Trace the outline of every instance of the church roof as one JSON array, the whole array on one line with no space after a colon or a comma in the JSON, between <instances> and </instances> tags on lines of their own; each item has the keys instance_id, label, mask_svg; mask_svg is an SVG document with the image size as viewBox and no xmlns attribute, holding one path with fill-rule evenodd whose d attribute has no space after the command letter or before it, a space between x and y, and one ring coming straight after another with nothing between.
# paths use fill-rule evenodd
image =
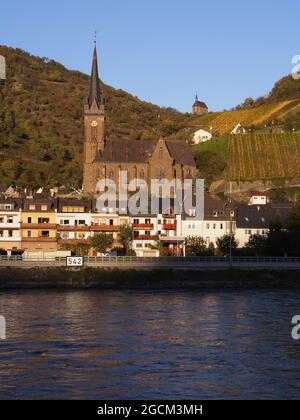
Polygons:
<instances>
[{"instance_id":1,"label":"church roof","mask_svg":"<svg viewBox=\"0 0 300 420\"><path fill-rule=\"evenodd\" d=\"M195 102L193 106L194 107L199 107L203 108L208 109L207 105L204 102L200 101L199 102L198 95L197 93L196 95Z\"/></svg>"},{"instance_id":2,"label":"church roof","mask_svg":"<svg viewBox=\"0 0 300 420\"><path fill-rule=\"evenodd\" d=\"M147 163L152 155L155 147L156 143L155 141L134 141L114 140L110 140L106 142L103 152L99 151L96 158L96 162L108 162L121 163L125 162L130 163Z\"/></svg>"},{"instance_id":3,"label":"church roof","mask_svg":"<svg viewBox=\"0 0 300 420\"><path fill-rule=\"evenodd\" d=\"M205 103L198 100L194 103L193 107L199 107L208 109L207 105Z\"/></svg>"},{"instance_id":4,"label":"church roof","mask_svg":"<svg viewBox=\"0 0 300 420\"><path fill-rule=\"evenodd\" d=\"M148 163L150 160L157 144L157 140L141 141L109 140L106 144L103 151L99 151L95 161L97 162L116 163ZM195 162L189 145L183 142L181 141L164 141L170 154L176 163L187 165L195 166Z\"/></svg>"},{"instance_id":5,"label":"church roof","mask_svg":"<svg viewBox=\"0 0 300 420\"><path fill-rule=\"evenodd\" d=\"M170 140L165 142L169 152L171 156L177 164L178 163L185 165L188 165L195 166L195 161L192 154L190 146L187 143L179 141Z\"/></svg>"}]
</instances>

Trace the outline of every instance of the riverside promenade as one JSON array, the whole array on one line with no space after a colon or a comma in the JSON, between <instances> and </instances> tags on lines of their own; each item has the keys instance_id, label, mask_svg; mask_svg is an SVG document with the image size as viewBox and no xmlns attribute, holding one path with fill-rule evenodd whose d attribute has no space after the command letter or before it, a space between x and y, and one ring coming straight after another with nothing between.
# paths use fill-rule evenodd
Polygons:
<instances>
[{"instance_id":1,"label":"riverside promenade","mask_svg":"<svg viewBox=\"0 0 300 420\"><path fill-rule=\"evenodd\" d=\"M300 257L203 257L171 257L149 258L127 257L84 257L84 266L77 269L88 267L93 268L128 270L158 270L209 270L240 269L255 270L271 269L290 270L300 270ZM67 263L67 258L36 258L26 259L17 257L0 257L0 267L27 268L37 268L66 267Z\"/></svg>"}]
</instances>

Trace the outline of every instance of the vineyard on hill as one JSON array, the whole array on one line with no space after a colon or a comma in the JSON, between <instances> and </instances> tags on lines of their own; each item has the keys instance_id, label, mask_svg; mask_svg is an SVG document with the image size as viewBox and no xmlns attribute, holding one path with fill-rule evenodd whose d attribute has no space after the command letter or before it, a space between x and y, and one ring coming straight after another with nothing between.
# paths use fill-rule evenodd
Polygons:
<instances>
[{"instance_id":1,"label":"vineyard on hill","mask_svg":"<svg viewBox=\"0 0 300 420\"><path fill-rule=\"evenodd\" d=\"M296 177L300 177L300 134L285 133L283 134L259 134L233 135L229 137L228 146L227 178L231 180L250 181L260 179L291 178Z\"/></svg>"},{"instance_id":2,"label":"vineyard on hill","mask_svg":"<svg viewBox=\"0 0 300 420\"><path fill-rule=\"evenodd\" d=\"M206 116L200 117L198 120L199 126L207 130L210 130L220 135L232 133L232 131L237 125L239 123L246 127L254 126L256 127L260 127L272 120L277 120L278 122L283 121L286 116L292 113L298 112L300 109L300 104L299 100L287 100L277 103L273 103L260 106L252 109L218 113L212 113Z\"/></svg>"}]
</instances>

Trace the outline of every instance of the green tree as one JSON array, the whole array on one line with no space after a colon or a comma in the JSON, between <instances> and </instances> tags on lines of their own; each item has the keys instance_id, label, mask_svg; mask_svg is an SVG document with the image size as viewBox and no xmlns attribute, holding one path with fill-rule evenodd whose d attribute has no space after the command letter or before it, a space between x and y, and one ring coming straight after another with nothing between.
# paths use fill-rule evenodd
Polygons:
<instances>
[{"instance_id":1,"label":"green tree","mask_svg":"<svg viewBox=\"0 0 300 420\"><path fill-rule=\"evenodd\" d=\"M119 231L119 239L124 249L126 254L130 248L130 246L133 236L133 231L131 227L127 224L123 225L121 225Z\"/></svg>"},{"instance_id":2,"label":"green tree","mask_svg":"<svg viewBox=\"0 0 300 420\"><path fill-rule=\"evenodd\" d=\"M100 233L95 235L89 239L90 246L97 250L97 252L104 254L102 253L104 253L113 246L113 239L112 235L108 235L104 233Z\"/></svg>"},{"instance_id":3,"label":"green tree","mask_svg":"<svg viewBox=\"0 0 300 420\"><path fill-rule=\"evenodd\" d=\"M225 235L222 237L217 239L217 245L218 249L221 253L223 256L230 254L230 250L234 251L235 250L237 249L239 242L236 240L234 235Z\"/></svg>"},{"instance_id":4,"label":"green tree","mask_svg":"<svg viewBox=\"0 0 300 420\"><path fill-rule=\"evenodd\" d=\"M265 255L269 252L267 252L268 244L268 237L260 235L252 235L249 240L250 241L246 244L246 248L251 251L251 253L255 254L256 256L260 256Z\"/></svg>"},{"instance_id":5,"label":"green tree","mask_svg":"<svg viewBox=\"0 0 300 420\"><path fill-rule=\"evenodd\" d=\"M287 218L287 229L292 232L296 232L299 233L300 231L300 202L297 202L289 211Z\"/></svg>"},{"instance_id":6,"label":"green tree","mask_svg":"<svg viewBox=\"0 0 300 420\"><path fill-rule=\"evenodd\" d=\"M198 256L203 255L206 251L206 244L203 238L199 236L195 236L191 237L191 236L186 239L186 249L187 255L192 256Z\"/></svg>"}]
</instances>

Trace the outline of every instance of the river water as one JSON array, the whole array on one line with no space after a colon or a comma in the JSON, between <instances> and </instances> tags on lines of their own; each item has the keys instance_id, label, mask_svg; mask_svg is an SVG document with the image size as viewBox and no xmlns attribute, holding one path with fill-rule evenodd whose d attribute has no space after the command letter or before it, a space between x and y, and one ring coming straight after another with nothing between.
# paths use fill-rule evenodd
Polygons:
<instances>
[{"instance_id":1,"label":"river water","mask_svg":"<svg viewBox=\"0 0 300 420\"><path fill-rule=\"evenodd\" d=\"M0 292L0 315L5 316L7 325L7 339L0 342L0 399L157 399L266 398L300 398L300 342L291 340L292 316L300 313L300 290L220 291L47 291L36 291Z\"/></svg>"}]
</instances>

